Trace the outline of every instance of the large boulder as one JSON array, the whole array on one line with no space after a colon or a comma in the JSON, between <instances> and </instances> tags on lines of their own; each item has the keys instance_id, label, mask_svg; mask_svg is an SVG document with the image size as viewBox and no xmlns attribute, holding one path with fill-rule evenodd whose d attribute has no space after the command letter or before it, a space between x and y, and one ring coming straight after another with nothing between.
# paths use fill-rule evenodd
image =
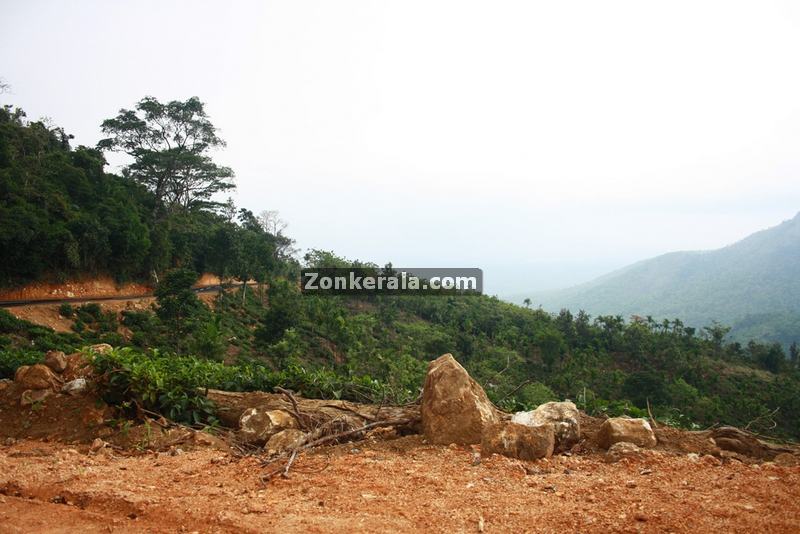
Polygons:
<instances>
[{"instance_id":1,"label":"large boulder","mask_svg":"<svg viewBox=\"0 0 800 534\"><path fill-rule=\"evenodd\" d=\"M262 407L255 407L245 410L241 415L239 423L240 428L239 435L244 442L254 444L264 444L274 435L284 430L298 427L297 421L290 413L283 410L272 410Z\"/></svg>"},{"instance_id":2,"label":"large boulder","mask_svg":"<svg viewBox=\"0 0 800 534\"><path fill-rule=\"evenodd\" d=\"M423 432L429 442L435 444L480 444L484 428L499 422L501 418L497 409L492 405L482 387L470 377L466 370L448 353L429 363L423 390L421 406L421 416Z\"/></svg>"},{"instance_id":3,"label":"large boulder","mask_svg":"<svg viewBox=\"0 0 800 534\"><path fill-rule=\"evenodd\" d=\"M633 418L618 417L607 419L601 426L597 434L596 439L597 444L602 448L606 449L610 448L613 444L621 442L627 442L643 448L653 448L657 443L657 439L648 421L640 418Z\"/></svg>"},{"instance_id":4,"label":"large boulder","mask_svg":"<svg viewBox=\"0 0 800 534\"><path fill-rule=\"evenodd\" d=\"M50 368L42 364L36 364L32 366L22 366L17 369L14 380L22 389L27 390L52 389L59 389L60 385L60 381Z\"/></svg>"},{"instance_id":5,"label":"large boulder","mask_svg":"<svg viewBox=\"0 0 800 534\"><path fill-rule=\"evenodd\" d=\"M553 427L555 438L555 450L559 452L568 450L580 441L580 434L579 413L575 404L569 401L563 402L549 402L541 405L532 411L515 413L510 421L528 426L536 426L548 424Z\"/></svg>"},{"instance_id":6,"label":"large boulder","mask_svg":"<svg viewBox=\"0 0 800 534\"><path fill-rule=\"evenodd\" d=\"M484 455L495 453L524 460L533 460L551 456L554 448L554 433L552 424L545 424L534 426L525 425L507 421L502 421L485 427L481 443L481 450Z\"/></svg>"},{"instance_id":7,"label":"large boulder","mask_svg":"<svg viewBox=\"0 0 800 534\"><path fill-rule=\"evenodd\" d=\"M57 373L62 373L66 369L67 365L67 361L65 353L61 351L56 351L52 350L47 352L44 362L50 369Z\"/></svg>"}]
</instances>

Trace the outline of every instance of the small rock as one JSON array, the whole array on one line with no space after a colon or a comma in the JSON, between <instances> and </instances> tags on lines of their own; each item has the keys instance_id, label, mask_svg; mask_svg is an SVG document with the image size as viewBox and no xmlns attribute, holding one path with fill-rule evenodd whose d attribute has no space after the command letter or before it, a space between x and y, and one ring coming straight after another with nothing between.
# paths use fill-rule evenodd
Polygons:
<instances>
[{"instance_id":1,"label":"small rock","mask_svg":"<svg viewBox=\"0 0 800 534\"><path fill-rule=\"evenodd\" d=\"M66 356L64 352L52 350L47 352L45 358L44 363L52 370L57 373L62 373L66 369L67 365L67 361Z\"/></svg>"},{"instance_id":2,"label":"small rock","mask_svg":"<svg viewBox=\"0 0 800 534\"><path fill-rule=\"evenodd\" d=\"M49 389L40 389L36 390L27 390L22 393L20 399L20 406L29 406L42 401L49 397L53 394L53 391Z\"/></svg>"},{"instance_id":3,"label":"small rock","mask_svg":"<svg viewBox=\"0 0 800 534\"><path fill-rule=\"evenodd\" d=\"M800 458L794 454L788 453L780 453L773 460L776 465L787 467L792 467L800 465Z\"/></svg>"},{"instance_id":4,"label":"small rock","mask_svg":"<svg viewBox=\"0 0 800 534\"><path fill-rule=\"evenodd\" d=\"M84 378L77 378L64 384L61 391L64 393L75 396L83 394L87 390L88 386L88 381Z\"/></svg>"},{"instance_id":5,"label":"small rock","mask_svg":"<svg viewBox=\"0 0 800 534\"><path fill-rule=\"evenodd\" d=\"M546 424L535 426L528 426L508 421L502 422L490 425L484 428L481 444L482 454L498 453L508 457L524 460L532 460L552 456L555 439L552 425Z\"/></svg>"},{"instance_id":6,"label":"small rock","mask_svg":"<svg viewBox=\"0 0 800 534\"><path fill-rule=\"evenodd\" d=\"M59 380L50 368L42 364L36 364L32 366L21 366L16 370L14 381L19 384L21 388L34 390L45 389L57 389L59 385Z\"/></svg>"},{"instance_id":7,"label":"small rock","mask_svg":"<svg viewBox=\"0 0 800 534\"><path fill-rule=\"evenodd\" d=\"M632 443L638 447L651 448L657 444L657 440L653 431L648 421L640 418L635 419L622 417L608 418L601 426L595 439L601 448L609 449L613 444L620 442L627 442Z\"/></svg>"},{"instance_id":8,"label":"small rock","mask_svg":"<svg viewBox=\"0 0 800 534\"><path fill-rule=\"evenodd\" d=\"M629 488L636 488L637 486L636 482L632 480L630 480L626 482L626 487Z\"/></svg>"},{"instance_id":9,"label":"small rock","mask_svg":"<svg viewBox=\"0 0 800 534\"><path fill-rule=\"evenodd\" d=\"M260 407L246 409L242 414L239 421L240 428L239 435L241 439L247 443L256 444L262 444L267 442L273 435L290 428L297 428L297 421L289 412L282 410L273 410Z\"/></svg>"},{"instance_id":10,"label":"small rock","mask_svg":"<svg viewBox=\"0 0 800 534\"><path fill-rule=\"evenodd\" d=\"M617 462L624 458L640 457L642 453L641 449L633 443L625 442L617 442L612 445L609 448L605 456L606 462L611 463Z\"/></svg>"},{"instance_id":11,"label":"small rock","mask_svg":"<svg viewBox=\"0 0 800 534\"><path fill-rule=\"evenodd\" d=\"M90 447L90 451L92 452L96 452L104 448L108 445L105 441L99 438L95 438L92 443Z\"/></svg>"},{"instance_id":12,"label":"small rock","mask_svg":"<svg viewBox=\"0 0 800 534\"><path fill-rule=\"evenodd\" d=\"M89 347L89 350L97 354L105 354L113 350L113 348L110 344L104 343L99 343L101 344L96 344Z\"/></svg>"},{"instance_id":13,"label":"small rock","mask_svg":"<svg viewBox=\"0 0 800 534\"><path fill-rule=\"evenodd\" d=\"M299 446L306 438L306 434L302 431L298 429L291 428L289 429L283 430L271 436L265 447L269 454L279 453Z\"/></svg>"},{"instance_id":14,"label":"small rock","mask_svg":"<svg viewBox=\"0 0 800 534\"><path fill-rule=\"evenodd\" d=\"M0 379L0 392L11 386L12 383L13 385L13 381L9 379Z\"/></svg>"},{"instance_id":15,"label":"small rock","mask_svg":"<svg viewBox=\"0 0 800 534\"><path fill-rule=\"evenodd\" d=\"M563 402L549 402L541 405L534 410L527 412L518 412L512 415L511 421L528 426L536 426L544 424L549 424L553 426L555 441L555 451L559 452L568 450L580 441L579 413L575 404L569 401Z\"/></svg>"}]
</instances>

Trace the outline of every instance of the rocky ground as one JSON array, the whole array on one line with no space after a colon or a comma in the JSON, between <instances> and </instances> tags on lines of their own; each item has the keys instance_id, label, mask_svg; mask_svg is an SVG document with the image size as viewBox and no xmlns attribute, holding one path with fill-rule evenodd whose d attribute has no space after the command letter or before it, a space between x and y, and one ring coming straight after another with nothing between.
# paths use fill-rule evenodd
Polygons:
<instances>
[{"instance_id":1,"label":"rocky ground","mask_svg":"<svg viewBox=\"0 0 800 534\"><path fill-rule=\"evenodd\" d=\"M208 392L228 428L211 435L167 422L162 418L127 421L97 396L97 378L83 355L50 352L42 365L20 368L14 381L0 381L0 532L340 532L708 532L800 532L800 453L795 446L767 444L750 433L725 426L701 433L651 425L643 419L597 419L578 412L572 402L547 403L530 412L504 414L491 405L482 390L449 354L431 362L420 405L390 407L296 398L292 394ZM270 453L288 432L294 437ZM93 351L111 350L108 345L95 345ZM77 381L85 382L80 390L68 388ZM359 439L331 445L336 439Z\"/></svg>"},{"instance_id":2,"label":"rocky ground","mask_svg":"<svg viewBox=\"0 0 800 534\"><path fill-rule=\"evenodd\" d=\"M179 532L336 532L340 531L513 532L531 531L554 532L799 532L800 524L800 467L779 466L774 463L751 464L656 451L608 464L601 453L579 454L525 462L496 455L478 460L475 446L432 446L418 435L391 440L338 445L301 454L287 478L277 477L264 484L260 478L266 469L253 457L239 458L209 447L161 452L116 451L108 447L92 452L89 446L22 440L0 447L0 532Z\"/></svg>"}]
</instances>

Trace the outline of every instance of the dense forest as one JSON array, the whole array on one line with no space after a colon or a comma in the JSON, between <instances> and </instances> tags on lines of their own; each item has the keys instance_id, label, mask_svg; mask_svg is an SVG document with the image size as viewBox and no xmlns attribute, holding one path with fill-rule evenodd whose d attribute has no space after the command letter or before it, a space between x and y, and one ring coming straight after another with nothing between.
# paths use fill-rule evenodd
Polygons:
<instances>
[{"instance_id":1,"label":"dense forest","mask_svg":"<svg viewBox=\"0 0 800 534\"><path fill-rule=\"evenodd\" d=\"M797 344L790 347L788 356L780 344L727 342L728 328L717 324L700 330L674 320L544 311L510 304L488 296L310 296L297 290L298 266L325 267L355 264L328 251L312 251L298 260L280 222L270 212L261 216L215 199L233 187L231 170L213 163L210 150L222 144L198 99L163 104L149 97L101 125L106 137L96 148L72 147L64 130L26 119L23 112L6 107L0 113L0 224L2 285L12 286L33 280L56 280L95 274L111 274L119 280L157 280L157 302L151 310L110 313L95 304L61 306L60 315L72 319L74 333L57 333L0 311L0 378L12 376L17 366L39 360L48 349L75 350L88 343L107 342L120 348L94 361L124 395L133 396L138 404L189 422L214 422L213 408L196 392L199 386L236 390L269 389L281 384L305 395L385 402L411 402L418 396L428 361L448 351L464 364L497 404L507 410L530 408L549 400L569 398L589 413L645 415L648 405L658 420L695 429L721 423L747 426L758 433L800 438L800 374ZM220 294L212 306L202 303L190 288L202 271L259 283L254 291L242 285ZM128 153L132 161L119 176L105 172L105 150Z\"/></svg>"}]
</instances>

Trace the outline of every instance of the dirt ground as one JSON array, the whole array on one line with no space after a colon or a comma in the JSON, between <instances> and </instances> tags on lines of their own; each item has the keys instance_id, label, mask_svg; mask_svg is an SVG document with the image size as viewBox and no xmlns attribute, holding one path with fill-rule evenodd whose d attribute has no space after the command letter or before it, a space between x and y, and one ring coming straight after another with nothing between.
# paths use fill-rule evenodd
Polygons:
<instances>
[{"instance_id":1,"label":"dirt ground","mask_svg":"<svg viewBox=\"0 0 800 534\"><path fill-rule=\"evenodd\" d=\"M479 461L472 447L427 446L419 435L387 441L340 445L301 455L286 479L277 477L265 484L260 476L269 470L252 457L240 458L207 447L189 451L123 453L106 448L92 454L86 445L71 446L26 439L0 447L0 532L245 532L532 532L799 532L800 524L800 467L783 467L770 463L752 465L650 451L645 457L607 464L599 454L561 456L529 463L493 455Z\"/></svg>"},{"instance_id":2,"label":"dirt ground","mask_svg":"<svg viewBox=\"0 0 800 534\"><path fill-rule=\"evenodd\" d=\"M61 316L58 304L32 304L20 306L11 307L6 310L18 318L51 328L57 332L72 332L73 319ZM150 309L155 302L155 297L138 297L116 300L98 301L97 303L104 312L115 312L118 316L118 320L121 320L121 311L141 311ZM218 294L218 290L197 293L198 298L209 306L213 306L214 300Z\"/></svg>"},{"instance_id":3,"label":"dirt ground","mask_svg":"<svg viewBox=\"0 0 800 534\"><path fill-rule=\"evenodd\" d=\"M119 284L109 277L96 277L69 281L61 283L35 282L21 287L0 290L0 301L60 298L85 298L142 295L147 294L153 291L153 287L149 285L140 283L131 283ZM216 285L220 283L219 277L209 273L203 273L194 286L201 287Z\"/></svg>"}]
</instances>

